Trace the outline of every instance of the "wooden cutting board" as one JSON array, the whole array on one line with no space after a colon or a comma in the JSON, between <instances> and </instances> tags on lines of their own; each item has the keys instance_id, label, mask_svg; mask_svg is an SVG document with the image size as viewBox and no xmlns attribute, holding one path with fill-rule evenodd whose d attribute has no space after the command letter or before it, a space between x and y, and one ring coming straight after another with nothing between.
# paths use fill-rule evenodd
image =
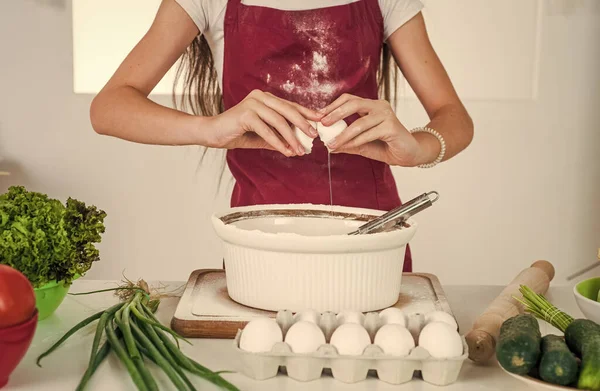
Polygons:
<instances>
[{"instance_id":1,"label":"wooden cutting board","mask_svg":"<svg viewBox=\"0 0 600 391\"><path fill-rule=\"evenodd\" d=\"M267 316L275 318L276 313L248 307L231 300L227 292L225 273L224 269L201 269L193 272L190 276L171 323L171 328L183 336L190 338L215 338L234 339L238 329L242 329L251 319L260 316ZM394 307L402 309L407 315L418 313L425 313L436 310L444 311L453 315L438 278L432 274L420 273L404 273L399 298Z\"/></svg>"}]
</instances>

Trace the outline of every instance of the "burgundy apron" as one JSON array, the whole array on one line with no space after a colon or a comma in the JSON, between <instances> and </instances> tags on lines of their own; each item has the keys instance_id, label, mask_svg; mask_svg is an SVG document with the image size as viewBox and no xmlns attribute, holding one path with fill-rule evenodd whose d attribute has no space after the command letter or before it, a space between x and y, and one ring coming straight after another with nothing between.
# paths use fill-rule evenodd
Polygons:
<instances>
[{"instance_id":1,"label":"burgundy apron","mask_svg":"<svg viewBox=\"0 0 600 391\"><path fill-rule=\"evenodd\" d=\"M290 11L241 4L241 0L229 0L225 14L224 37L223 95L225 110L235 106L253 90L258 89L313 109L321 109L344 93L371 99L378 99L377 75L383 39L383 20L378 0L361 0L350 4L310 10ZM226 152L228 165L236 181L230 206L297 203L330 204L330 196L327 149L318 138L310 155L288 158L276 151L257 149L237 149ZM331 154L331 173L333 205L367 208L387 211L401 205L394 179L389 165L357 155L345 154ZM407 246L404 271L412 271L412 263L410 250ZM359 117L355 115L345 119L349 125Z\"/></svg>"}]
</instances>

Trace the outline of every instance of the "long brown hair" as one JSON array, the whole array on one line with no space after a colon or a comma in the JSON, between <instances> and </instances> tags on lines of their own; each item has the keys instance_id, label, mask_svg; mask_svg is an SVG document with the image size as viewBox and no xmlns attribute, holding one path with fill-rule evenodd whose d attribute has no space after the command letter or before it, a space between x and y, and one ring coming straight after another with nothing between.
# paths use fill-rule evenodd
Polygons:
<instances>
[{"instance_id":1,"label":"long brown hair","mask_svg":"<svg viewBox=\"0 0 600 391\"><path fill-rule=\"evenodd\" d=\"M212 116L222 113L224 109L221 90L218 81L218 75L214 65L212 53L206 39L203 35L198 35L185 51L177 68L173 90L173 103L178 109L190 111L195 115ZM393 59L388 45L384 43L377 77L380 98L384 99L393 104L397 96L398 67ZM175 90L180 80L183 80L183 92L178 98Z\"/></svg>"}]
</instances>

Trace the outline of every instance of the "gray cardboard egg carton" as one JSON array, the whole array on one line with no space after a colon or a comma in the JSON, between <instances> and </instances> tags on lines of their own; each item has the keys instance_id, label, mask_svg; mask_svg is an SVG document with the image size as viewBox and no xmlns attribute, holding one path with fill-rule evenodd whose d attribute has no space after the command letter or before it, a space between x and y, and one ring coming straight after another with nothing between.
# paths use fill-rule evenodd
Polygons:
<instances>
[{"instance_id":1,"label":"gray cardboard egg carton","mask_svg":"<svg viewBox=\"0 0 600 391\"><path fill-rule=\"evenodd\" d=\"M434 385L443 386L451 384L457 380L464 361L468 356L468 346L463 336L463 355L455 358L440 359L432 357L424 348L417 346L405 357L385 355L379 346L370 344L360 356L349 356L339 355L335 347L329 344L330 338L337 326L336 314L330 312L322 313L319 324L325 335L327 343L319 347L316 352L308 354L295 354L286 342L278 342L269 353L250 353L239 348L242 330L238 330L234 343L235 349L239 356L240 372L254 380L264 380L277 376L280 367L285 367L287 376L296 380L305 382L319 379L325 369L330 369L334 378L345 383L355 383L366 379L370 371L374 371L380 380L395 385L405 383L413 379L415 371L420 371L423 380ZM363 325L369 334L372 342L381 324L378 313L367 313ZM295 321L292 313L286 310L278 312L276 320L282 330L284 338L288 330ZM423 314L416 314L409 317L407 325L416 342L423 322Z\"/></svg>"}]
</instances>

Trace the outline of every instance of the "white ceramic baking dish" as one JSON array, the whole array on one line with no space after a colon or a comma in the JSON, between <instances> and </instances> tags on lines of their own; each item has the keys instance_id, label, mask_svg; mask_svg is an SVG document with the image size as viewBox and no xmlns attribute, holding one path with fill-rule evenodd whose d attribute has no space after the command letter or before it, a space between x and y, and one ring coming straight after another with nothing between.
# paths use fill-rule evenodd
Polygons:
<instances>
[{"instance_id":1,"label":"white ceramic baking dish","mask_svg":"<svg viewBox=\"0 0 600 391\"><path fill-rule=\"evenodd\" d=\"M215 231L224 243L224 256L228 294L232 299L244 305L261 309L275 311L284 308L295 312L310 308L319 311L340 311L349 309L364 312L380 310L395 304L399 296L406 245L413 237L417 228L415 221L409 219L404 226L384 232L354 236L346 235L374 217L385 213L375 210L333 206L299 204L295 205L262 205L229 209L214 215L212 220Z\"/></svg>"}]
</instances>

